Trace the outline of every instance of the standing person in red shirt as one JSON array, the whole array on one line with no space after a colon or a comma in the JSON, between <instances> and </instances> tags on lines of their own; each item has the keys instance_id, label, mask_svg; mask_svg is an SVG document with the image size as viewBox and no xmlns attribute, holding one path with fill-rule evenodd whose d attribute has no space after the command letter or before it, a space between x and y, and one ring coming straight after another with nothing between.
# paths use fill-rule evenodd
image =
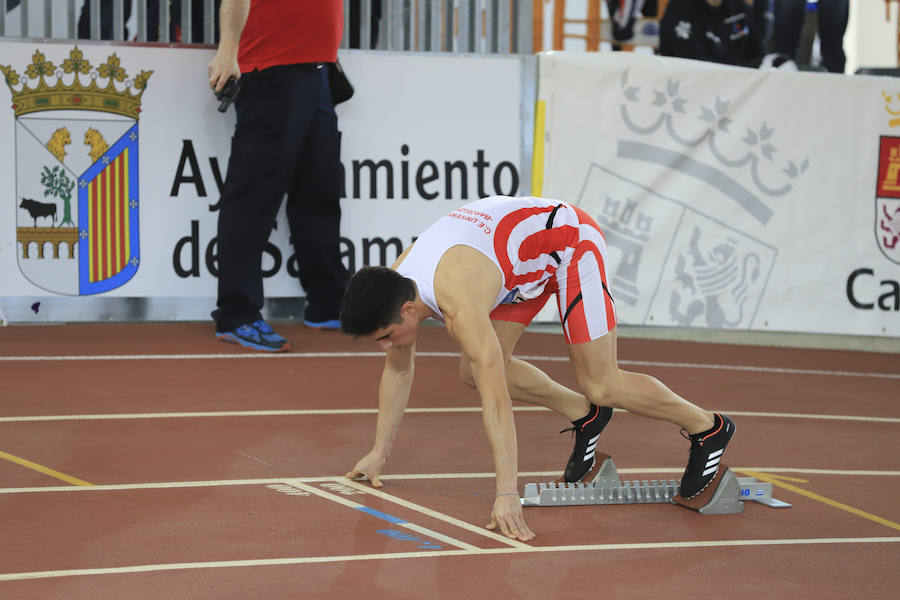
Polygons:
<instances>
[{"instance_id":1,"label":"standing person in red shirt","mask_svg":"<svg viewBox=\"0 0 900 600\"><path fill-rule=\"evenodd\" d=\"M289 341L275 333L262 318L263 294L261 258L283 197L287 193L286 213L298 264L300 282L308 297L303 321L310 327L337 329L340 306L348 274L341 261L339 247L341 170L340 161L340 138L325 63L335 62L343 30L343 6L341 0L223 0L220 9L220 43L209 67L209 83L217 93L232 76L239 81L240 91L234 101L237 119L218 216L218 307L212 314L219 339L263 351L289 351Z\"/></svg>"}]
</instances>

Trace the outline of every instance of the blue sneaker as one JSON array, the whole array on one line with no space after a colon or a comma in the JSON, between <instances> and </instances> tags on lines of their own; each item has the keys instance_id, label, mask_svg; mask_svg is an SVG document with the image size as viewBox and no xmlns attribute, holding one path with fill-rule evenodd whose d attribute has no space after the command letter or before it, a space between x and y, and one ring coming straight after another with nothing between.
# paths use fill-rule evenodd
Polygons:
<instances>
[{"instance_id":1,"label":"blue sneaker","mask_svg":"<svg viewBox=\"0 0 900 600\"><path fill-rule=\"evenodd\" d=\"M216 333L217 339L261 351L272 352L283 352L291 350L287 340L275 333L273 329L263 320L259 320L253 323L242 325L231 331Z\"/></svg>"},{"instance_id":2,"label":"blue sneaker","mask_svg":"<svg viewBox=\"0 0 900 600\"><path fill-rule=\"evenodd\" d=\"M281 344L289 347L288 341L283 337L277 334L269 324L261 319L254 322L252 325L261 335L266 342L274 344Z\"/></svg>"},{"instance_id":3,"label":"blue sneaker","mask_svg":"<svg viewBox=\"0 0 900 600\"><path fill-rule=\"evenodd\" d=\"M303 321L306 326L313 329L320 330L336 330L340 329L340 320L336 319L318 322L306 320Z\"/></svg>"}]
</instances>

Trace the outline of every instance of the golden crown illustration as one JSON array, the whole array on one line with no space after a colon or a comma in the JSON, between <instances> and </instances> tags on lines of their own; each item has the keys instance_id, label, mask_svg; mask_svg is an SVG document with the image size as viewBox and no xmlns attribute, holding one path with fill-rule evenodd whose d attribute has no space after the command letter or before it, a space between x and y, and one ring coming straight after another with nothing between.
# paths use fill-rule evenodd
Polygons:
<instances>
[{"instance_id":1,"label":"golden crown illustration","mask_svg":"<svg viewBox=\"0 0 900 600\"><path fill-rule=\"evenodd\" d=\"M892 108L896 105L891 95L882 90L882 95L884 99L885 110L892 117L889 121L889 126L892 127L900 126L900 109L896 109ZM900 92L896 96L896 101L900 103Z\"/></svg>"},{"instance_id":2,"label":"golden crown illustration","mask_svg":"<svg viewBox=\"0 0 900 600\"><path fill-rule=\"evenodd\" d=\"M8 65L0 65L0 69L11 91L15 116L44 111L70 109L110 112L137 119L140 113L141 97L146 88L147 82L153 71L142 71L130 81L115 52L95 68L84 56L82 52L76 45L58 68L40 50L36 50L30 63L22 76ZM116 83L122 84L121 89ZM86 86L83 79L88 81Z\"/></svg>"},{"instance_id":3,"label":"golden crown illustration","mask_svg":"<svg viewBox=\"0 0 900 600\"><path fill-rule=\"evenodd\" d=\"M625 125L635 134L648 135L661 131L666 132L676 148L692 149L703 147L708 155L720 164L720 168L746 172L754 188L763 195L770 197L784 196L792 189L794 182L806 172L810 164L809 157L791 159L778 156L778 149L773 142L775 129L764 122L757 127L742 126L744 134L731 131L739 127L729 115L734 104L718 97L704 104L695 100L691 101L682 96L680 82L669 79L664 90L652 87L642 103L639 93L642 87L629 81L629 72L625 71L620 86L624 101L620 108ZM649 123L638 123L633 120L628 106L642 105L646 107L651 106L658 112ZM763 164L771 166L767 182L761 172ZM744 147L726 142L728 138L740 139ZM731 156L719 146L731 146L730 152L738 154ZM691 133L680 133L679 126L683 127ZM704 125L699 131L693 122Z\"/></svg>"}]
</instances>

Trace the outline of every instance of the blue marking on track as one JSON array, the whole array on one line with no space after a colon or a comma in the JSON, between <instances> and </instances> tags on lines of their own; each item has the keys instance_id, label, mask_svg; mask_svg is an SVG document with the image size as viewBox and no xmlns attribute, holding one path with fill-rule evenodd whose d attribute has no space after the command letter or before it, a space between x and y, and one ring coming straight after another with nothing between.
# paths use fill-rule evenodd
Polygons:
<instances>
[{"instance_id":1,"label":"blue marking on track","mask_svg":"<svg viewBox=\"0 0 900 600\"><path fill-rule=\"evenodd\" d=\"M365 506L357 506L356 509L371 515L389 522L393 524L403 524L407 523L407 521L379 511Z\"/></svg>"}]
</instances>

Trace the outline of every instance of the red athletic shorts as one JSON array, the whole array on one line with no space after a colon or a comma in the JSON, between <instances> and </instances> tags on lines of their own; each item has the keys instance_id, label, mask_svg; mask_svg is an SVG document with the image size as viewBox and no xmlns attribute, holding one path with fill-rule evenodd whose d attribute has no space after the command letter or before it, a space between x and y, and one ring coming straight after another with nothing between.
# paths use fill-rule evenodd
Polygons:
<instances>
[{"instance_id":1,"label":"red athletic shorts","mask_svg":"<svg viewBox=\"0 0 900 600\"><path fill-rule=\"evenodd\" d=\"M571 344L587 342L604 336L616 326L615 308L608 290L606 264L608 252L605 240L599 227L591 217L578 207L573 207L579 218L579 241L570 256L559 265L554 278L549 280L541 296L518 303L498 305L489 315L492 320L517 322L526 325L530 324L552 295L556 295L559 312L567 342Z\"/></svg>"}]
</instances>

